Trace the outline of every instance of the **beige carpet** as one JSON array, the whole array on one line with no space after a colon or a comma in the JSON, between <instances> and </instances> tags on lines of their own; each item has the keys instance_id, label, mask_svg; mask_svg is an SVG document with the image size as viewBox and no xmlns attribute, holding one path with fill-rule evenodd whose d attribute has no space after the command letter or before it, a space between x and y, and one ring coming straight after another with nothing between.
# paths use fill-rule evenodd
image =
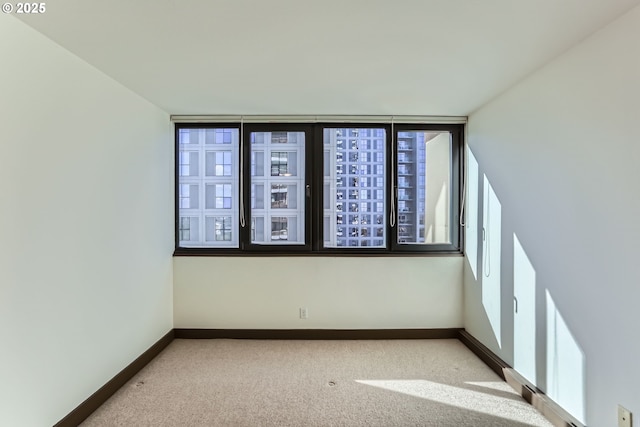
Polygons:
<instances>
[{"instance_id":1,"label":"beige carpet","mask_svg":"<svg viewBox=\"0 0 640 427\"><path fill-rule=\"evenodd\" d=\"M183 340L177 339L88 419L82 426L443 426L516 426L552 426L533 407L529 405L458 340L320 341L203 340Z\"/></svg>"}]
</instances>

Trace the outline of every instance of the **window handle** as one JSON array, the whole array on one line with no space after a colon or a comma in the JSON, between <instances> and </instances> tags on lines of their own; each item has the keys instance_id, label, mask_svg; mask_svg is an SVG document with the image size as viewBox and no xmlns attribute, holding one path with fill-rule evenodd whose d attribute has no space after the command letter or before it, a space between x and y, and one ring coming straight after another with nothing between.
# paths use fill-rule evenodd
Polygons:
<instances>
[{"instance_id":1,"label":"window handle","mask_svg":"<svg viewBox=\"0 0 640 427\"><path fill-rule=\"evenodd\" d=\"M514 295L514 310L517 315L518 312L518 301L516 297Z\"/></svg>"},{"instance_id":2,"label":"window handle","mask_svg":"<svg viewBox=\"0 0 640 427\"><path fill-rule=\"evenodd\" d=\"M311 196L310 184L309 186L307 183L306 188L306 197L310 198Z\"/></svg>"}]
</instances>

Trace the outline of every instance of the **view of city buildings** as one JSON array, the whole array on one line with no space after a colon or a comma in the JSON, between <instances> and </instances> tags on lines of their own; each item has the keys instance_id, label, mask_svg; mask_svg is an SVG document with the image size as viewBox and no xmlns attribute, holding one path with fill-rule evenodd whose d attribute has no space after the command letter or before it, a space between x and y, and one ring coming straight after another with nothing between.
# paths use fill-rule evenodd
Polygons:
<instances>
[{"instance_id":1,"label":"view of city buildings","mask_svg":"<svg viewBox=\"0 0 640 427\"><path fill-rule=\"evenodd\" d=\"M390 199L386 193L388 168L386 132L384 128L324 128L323 133L323 172L322 215L323 245L327 248L356 247L383 248L387 246L388 203ZM185 128L179 130L179 186L178 190L179 222L178 228L180 247L239 247L239 129ZM305 132L253 132L249 133L250 149L250 214L247 222L251 231L250 243L260 245L305 244L305 196L310 187L305 181ZM397 131L397 158L393 168L396 193L395 217L398 243L415 244L425 243L428 234L427 213L427 142L443 132Z\"/></svg>"},{"instance_id":2,"label":"view of city buildings","mask_svg":"<svg viewBox=\"0 0 640 427\"><path fill-rule=\"evenodd\" d=\"M251 150L251 244L305 244L305 239L305 142L305 132L250 132Z\"/></svg>"},{"instance_id":3,"label":"view of city buildings","mask_svg":"<svg viewBox=\"0 0 640 427\"><path fill-rule=\"evenodd\" d=\"M386 247L386 196L385 192L386 166L386 133L384 129L340 128L326 128L323 137L324 147L323 218L324 247Z\"/></svg>"},{"instance_id":4,"label":"view of city buildings","mask_svg":"<svg viewBox=\"0 0 640 427\"><path fill-rule=\"evenodd\" d=\"M178 173L179 177L178 192L178 203L179 211L178 228L179 244L183 247L238 247L239 206L238 197L239 133L238 129L204 128L194 129L180 129L178 136L179 154Z\"/></svg>"}]
</instances>

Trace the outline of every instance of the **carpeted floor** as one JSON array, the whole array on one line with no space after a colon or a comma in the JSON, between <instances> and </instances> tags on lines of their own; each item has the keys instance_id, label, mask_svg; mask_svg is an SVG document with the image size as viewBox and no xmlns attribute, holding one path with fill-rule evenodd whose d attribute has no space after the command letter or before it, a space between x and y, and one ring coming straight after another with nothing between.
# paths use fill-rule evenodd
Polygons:
<instances>
[{"instance_id":1,"label":"carpeted floor","mask_svg":"<svg viewBox=\"0 0 640 427\"><path fill-rule=\"evenodd\" d=\"M259 340L186 340L176 339L155 359L81 425L85 427L100 426L432 426L551 427L550 423L529 405L458 340L267 341Z\"/></svg>"}]
</instances>

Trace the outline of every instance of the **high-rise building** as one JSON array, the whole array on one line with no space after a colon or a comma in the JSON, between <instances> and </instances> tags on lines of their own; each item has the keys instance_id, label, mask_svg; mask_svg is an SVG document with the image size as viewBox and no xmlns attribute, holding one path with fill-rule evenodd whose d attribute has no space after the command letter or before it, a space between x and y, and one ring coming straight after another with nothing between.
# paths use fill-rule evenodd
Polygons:
<instances>
[{"instance_id":1,"label":"high-rise building","mask_svg":"<svg viewBox=\"0 0 640 427\"><path fill-rule=\"evenodd\" d=\"M426 141L426 132L399 132L397 139L397 215L398 243L423 243L425 239L425 205Z\"/></svg>"},{"instance_id":2,"label":"high-rise building","mask_svg":"<svg viewBox=\"0 0 640 427\"><path fill-rule=\"evenodd\" d=\"M385 129L345 128L325 128L324 133L324 163L323 208L324 247L331 247L386 247L386 203L385 198L386 160L385 156L386 134Z\"/></svg>"},{"instance_id":3,"label":"high-rise building","mask_svg":"<svg viewBox=\"0 0 640 427\"><path fill-rule=\"evenodd\" d=\"M250 132L251 152L251 244L305 244L305 175L304 171L305 151L305 132Z\"/></svg>"},{"instance_id":4,"label":"high-rise building","mask_svg":"<svg viewBox=\"0 0 640 427\"><path fill-rule=\"evenodd\" d=\"M179 212L178 233L180 245L186 247L235 247L238 243L237 227L239 214L238 197L238 141L239 133L237 129L209 128L205 129L194 128L192 129L180 129L178 137L180 147L178 172L179 176L178 199Z\"/></svg>"},{"instance_id":5,"label":"high-rise building","mask_svg":"<svg viewBox=\"0 0 640 427\"><path fill-rule=\"evenodd\" d=\"M324 132L324 247L386 247L386 207L385 183L387 178L386 133L383 128L326 128ZM397 180L397 216L398 238L400 243L421 243L425 241L425 171L426 165L425 132L398 132L398 163L393 170Z\"/></svg>"}]
</instances>

